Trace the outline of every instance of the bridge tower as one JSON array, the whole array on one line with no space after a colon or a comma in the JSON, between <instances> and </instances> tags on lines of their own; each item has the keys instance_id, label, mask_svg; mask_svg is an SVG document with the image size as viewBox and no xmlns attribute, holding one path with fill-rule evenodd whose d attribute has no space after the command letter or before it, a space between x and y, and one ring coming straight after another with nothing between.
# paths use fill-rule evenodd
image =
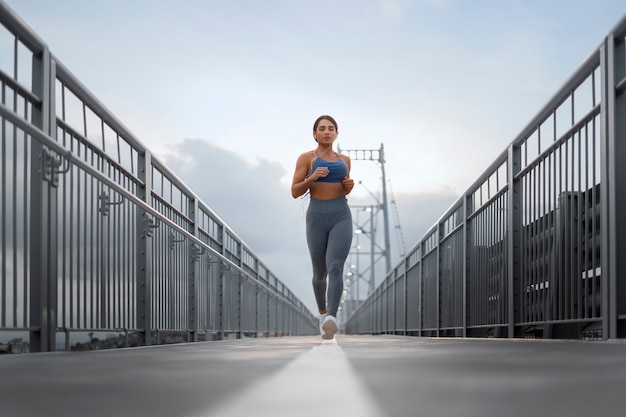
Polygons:
<instances>
[{"instance_id":1,"label":"bridge tower","mask_svg":"<svg viewBox=\"0 0 626 417\"><path fill-rule=\"evenodd\" d=\"M391 270L391 258L388 207L385 168L384 146L381 142L380 148L376 150L345 150L338 147L338 152L349 156L352 161L370 161L379 163L382 176L382 201L369 190L363 183L359 181L359 187L363 187L373 198L374 202L368 205L350 205L352 212L354 234L352 246L344 272L345 286L341 309L346 319L365 296L374 291L377 265L384 260L385 274ZM383 242L378 236L378 218L382 214L383 224ZM362 294L361 283L366 284L367 294Z\"/></svg>"}]
</instances>

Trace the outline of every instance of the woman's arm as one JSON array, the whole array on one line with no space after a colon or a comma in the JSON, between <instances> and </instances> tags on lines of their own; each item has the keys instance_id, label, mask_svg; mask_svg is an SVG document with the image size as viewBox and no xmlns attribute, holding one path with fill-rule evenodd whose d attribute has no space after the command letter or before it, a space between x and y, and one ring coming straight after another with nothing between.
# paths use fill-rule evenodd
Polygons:
<instances>
[{"instance_id":1,"label":"woman's arm","mask_svg":"<svg viewBox=\"0 0 626 417\"><path fill-rule=\"evenodd\" d=\"M314 180L311 176L307 176L308 172L308 166L307 162L308 158L306 153L303 153L297 160L293 178L291 190L293 198L297 198L303 195L309 189L311 185Z\"/></svg>"},{"instance_id":2,"label":"woman's arm","mask_svg":"<svg viewBox=\"0 0 626 417\"><path fill-rule=\"evenodd\" d=\"M352 190L354 186L354 181L350 177L351 166L351 162L350 158L346 155L342 155L341 157L343 158L348 168L348 174L342 181L342 185L344 189L345 193L345 195L348 195Z\"/></svg>"}]
</instances>

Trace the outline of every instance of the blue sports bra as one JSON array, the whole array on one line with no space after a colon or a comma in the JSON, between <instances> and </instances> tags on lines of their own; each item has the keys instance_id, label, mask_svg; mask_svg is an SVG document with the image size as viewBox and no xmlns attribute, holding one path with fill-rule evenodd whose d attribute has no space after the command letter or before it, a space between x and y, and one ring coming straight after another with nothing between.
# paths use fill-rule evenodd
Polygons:
<instances>
[{"instance_id":1,"label":"blue sports bra","mask_svg":"<svg viewBox=\"0 0 626 417\"><path fill-rule=\"evenodd\" d=\"M348 175L348 169L347 165L343 159L338 154L338 160L333 162L327 161L319 157L316 152L316 158L311 170L309 174L310 175L319 167L326 167L330 170L326 177L320 177L314 181L317 182L322 182L341 183L344 178Z\"/></svg>"}]
</instances>

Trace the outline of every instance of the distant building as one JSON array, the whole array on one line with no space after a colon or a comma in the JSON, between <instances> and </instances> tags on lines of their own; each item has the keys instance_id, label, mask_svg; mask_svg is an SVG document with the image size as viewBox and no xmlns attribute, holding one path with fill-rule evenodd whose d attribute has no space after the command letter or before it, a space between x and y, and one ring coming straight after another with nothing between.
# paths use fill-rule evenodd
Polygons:
<instances>
[{"instance_id":1,"label":"distant building","mask_svg":"<svg viewBox=\"0 0 626 417\"><path fill-rule=\"evenodd\" d=\"M21 338L16 338L7 342L6 349L8 352L16 354L26 353L30 353L29 342L25 341Z\"/></svg>"}]
</instances>

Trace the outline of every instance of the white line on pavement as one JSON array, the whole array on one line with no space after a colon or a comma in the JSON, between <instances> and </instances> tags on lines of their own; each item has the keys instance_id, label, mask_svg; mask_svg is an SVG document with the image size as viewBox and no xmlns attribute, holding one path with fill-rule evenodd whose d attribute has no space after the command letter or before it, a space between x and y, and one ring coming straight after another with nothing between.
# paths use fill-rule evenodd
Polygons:
<instances>
[{"instance_id":1,"label":"white line on pavement","mask_svg":"<svg viewBox=\"0 0 626 417\"><path fill-rule=\"evenodd\" d=\"M317 417L330 414L337 415L367 417L380 417L382 414L363 386L353 370L344 351L334 340L323 342L297 357L276 373L258 382L222 406L202 414L203 417L243 417L248 415L258 417L278 417L282 416Z\"/></svg>"}]
</instances>

